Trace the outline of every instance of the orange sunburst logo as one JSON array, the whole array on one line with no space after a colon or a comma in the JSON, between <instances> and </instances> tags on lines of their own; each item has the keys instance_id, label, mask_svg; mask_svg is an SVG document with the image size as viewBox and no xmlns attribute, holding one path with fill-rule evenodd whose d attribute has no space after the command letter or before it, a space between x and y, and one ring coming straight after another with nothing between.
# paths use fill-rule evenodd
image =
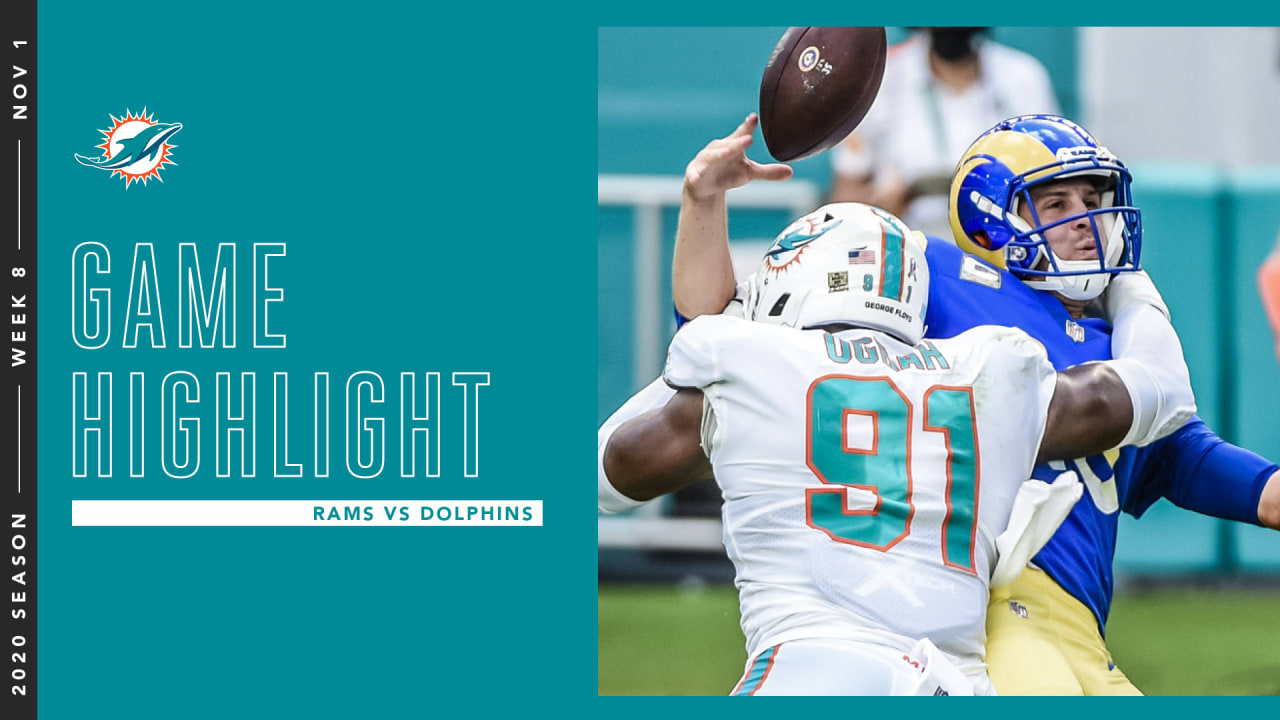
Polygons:
<instances>
[{"instance_id":1,"label":"orange sunburst logo","mask_svg":"<svg viewBox=\"0 0 1280 720\"><path fill-rule=\"evenodd\" d=\"M170 157L172 150L178 146L166 142L183 127L180 123L156 123L153 113L149 115L145 107L140 114L135 115L128 109L123 117L110 116L112 123L110 128L100 130L104 137L104 142L96 146L104 152L98 157L75 156L78 162L84 165L110 171L112 177L122 177L127 189L131 183L140 182L145 186L150 178L164 181L159 172L164 165L177 165Z\"/></svg>"},{"instance_id":2,"label":"orange sunburst logo","mask_svg":"<svg viewBox=\"0 0 1280 720\"><path fill-rule=\"evenodd\" d=\"M764 266L776 276L793 263L797 263L810 243L841 224L842 220L834 217L828 213L819 213L815 212L799 219L786 228L775 240L773 244L765 254Z\"/></svg>"}]
</instances>

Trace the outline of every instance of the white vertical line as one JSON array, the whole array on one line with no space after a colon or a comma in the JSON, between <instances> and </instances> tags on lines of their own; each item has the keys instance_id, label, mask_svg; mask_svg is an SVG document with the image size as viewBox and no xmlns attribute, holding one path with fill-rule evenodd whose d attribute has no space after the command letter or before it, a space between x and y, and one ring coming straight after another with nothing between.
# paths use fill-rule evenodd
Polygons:
<instances>
[{"instance_id":1,"label":"white vertical line","mask_svg":"<svg viewBox=\"0 0 1280 720\"><path fill-rule=\"evenodd\" d=\"M22 420L21 397L21 386L19 383L18 388L18 429L17 433L18 439L18 448L17 452L18 464L17 479L18 477L18 493L21 494L21 471L22 467L21 454L21 424Z\"/></svg>"},{"instance_id":2,"label":"white vertical line","mask_svg":"<svg viewBox=\"0 0 1280 720\"><path fill-rule=\"evenodd\" d=\"M18 202L17 213L17 229L18 249L21 250L21 230L22 226L21 217L21 182L22 178L21 169L21 139L18 140L17 157L18 176L17 187L17 198Z\"/></svg>"}]
</instances>

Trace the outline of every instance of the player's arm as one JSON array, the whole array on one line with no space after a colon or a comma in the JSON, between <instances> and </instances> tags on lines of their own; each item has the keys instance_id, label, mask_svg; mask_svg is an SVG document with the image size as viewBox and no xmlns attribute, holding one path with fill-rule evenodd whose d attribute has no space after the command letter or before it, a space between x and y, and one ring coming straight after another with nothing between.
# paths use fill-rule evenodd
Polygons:
<instances>
[{"instance_id":1,"label":"player's arm","mask_svg":"<svg viewBox=\"0 0 1280 720\"><path fill-rule=\"evenodd\" d=\"M598 430L598 438L599 512L607 514L620 512L632 509L643 503L618 494L607 482L603 467L605 451L614 432L627 421L663 407L672 397L675 391L659 377L630 398L604 422Z\"/></svg>"},{"instance_id":2,"label":"player's arm","mask_svg":"<svg viewBox=\"0 0 1280 720\"><path fill-rule=\"evenodd\" d=\"M1105 302L1113 324L1112 348L1113 360L1080 366L1059 374L1039 458L1045 460L1082 457L1125 445L1146 446L1172 433L1184 425L1196 412L1194 397L1180 342L1170 323L1163 300L1145 273L1126 273L1112 279Z\"/></svg>"},{"instance_id":3,"label":"player's arm","mask_svg":"<svg viewBox=\"0 0 1280 720\"><path fill-rule=\"evenodd\" d=\"M679 389L663 407L627 421L614 431L603 453L599 483L610 485L617 493L634 502L643 502L663 494L680 490L698 480L711 477L711 466L701 446L701 428L703 413L703 393L696 389Z\"/></svg>"},{"instance_id":4,"label":"player's arm","mask_svg":"<svg viewBox=\"0 0 1280 720\"><path fill-rule=\"evenodd\" d=\"M730 136L712 141L695 156L686 169L672 268L673 297L677 312L686 318L721 312L734 296L735 282L728 243L726 192L756 179L779 181L792 177L791 167L781 164L761 164L747 158L746 149L751 145L758 118L753 112Z\"/></svg>"},{"instance_id":5,"label":"player's arm","mask_svg":"<svg viewBox=\"0 0 1280 720\"><path fill-rule=\"evenodd\" d=\"M1145 271L1120 273L1112 279L1103 298L1105 311L1113 327L1111 367L1120 375L1130 393L1134 408L1134 426L1122 444L1145 446L1178 430L1194 416L1196 409L1189 373L1179 338L1171 324L1169 311L1162 297Z\"/></svg>"},{"instance_id":6,"label":"player's arm","mask_svg":"<svg viewBox=\"0 0 1280 720\"><path fill-rule=\"evenodd\" d=\"M1278 469L1269 476L1259 500L1258 511L1259 523L1268 528L1280 530L1280 469Z\"/></svg>"},{"instance_id":7,"label":"player's arm","mask_svg":"<svg viewBox=\"0 0 1280 720\"><path fill-rule=\"evenodd\" d=\"M1195 413L1195 406L1189 380L1183 384L1173 383L1153 372L1149 364L1131 357L1078 366L1059 373L1054 395L1049 405L1045 431L1036 462L1084 457L1127 445L1147 445L1175 431Z\"/></svg>"},{"instance_id":8,"label":"player's arm","mask_svg":"<svg viewBox=\"0 0 1280 720\"><path fill-rule=\"evenodd\" d=\"M1280 529L1280 466L1247 450L1225 442L1199 420L1187 421L1178 422L1175 432L1152 448L1153 459L1145 476L1155 479L1142 482L1130 496L1151 503L1152 492L1141 492L1141 485L1155 485L1156 491L1181 507L1208 515ZM1144 367L1171 383L1180 383L1187 373L1180 346L1168 320L1169 312L1160 294L1145 272L1120 274L1112 280L1104 296L1104 308L1114 324L1113 353L1137 356ZM1177 419L1171 416L1167 422L1172 423Z\"/></svg>"},{"instance_id":9,"label":"player's arm","mask_svg":"<svg viewBox=\"0 0 1280 720\"><path fill-rule=\"evenodd\" d=\"M701 445L704 395L700 388L708 388L725 379L718 353L734 337L735 327L742 321L720 316L709 316L693 320L678 332L670 345L662 380L676 390L658 387L658 381L642 392L648 399L634 399L624 407L648 412L633 412L627 422L616 424L622 409L601 428L598 470L599 509L600 513L621 512L665 493L681 489L702 478L711 476L710 463ZM660 404L650 404L665 395Z\"/></svg>"},{"instance_id":10,"label":"player's arm","mask_svg":"<svg viewBox=\"0 0 1280 720\"><path fill-rule=\"evenodd\" d=\"M1105 363L1093 363L1072 368L1057 374L1056 388L1049 406L1044 435L1036 463L1084 457L1118 447L1132 427L1134 418L1133 405L1126 387L1118 374Z\"/></svg>"},{"instance_id":11,"label":"player's arm","mask_svg":"<svg viewBox=\"0 0 1280 720\"><path fill-rule=\"evenodd\" d=\"M1151 446L1143 472L1134 479L1134 488L1124 509L1137 517L1159 497L1166 497L1177 506L1210 516L1280 529L1280 466L1250 451L1231 444L1219 437L1197 417L1165 439Z\"/></svg>"}]
</instances>

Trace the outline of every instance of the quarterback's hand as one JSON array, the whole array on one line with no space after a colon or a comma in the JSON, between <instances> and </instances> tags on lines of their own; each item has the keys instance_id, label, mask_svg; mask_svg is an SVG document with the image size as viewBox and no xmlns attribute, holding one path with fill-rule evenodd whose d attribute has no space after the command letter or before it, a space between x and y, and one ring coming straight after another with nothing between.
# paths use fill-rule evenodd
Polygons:
<instances>
[{"instance_id":1,"label":"quarterback's hand","mask_svg":"<svg viewBox=\"0 0 1280 720\"><path fill-rule=\"evenodd\" d=\"M699 152L686 168L684 187L684 192L695 200L706 200L757 179L776 181L789 179L794 173L789 165L774 163L764 164L753 161L746 157L746 150L753 142L753 133L760 120L755 113L751 113L735 131L727 137L714 140Z\"/></svg>"}]
</instances>

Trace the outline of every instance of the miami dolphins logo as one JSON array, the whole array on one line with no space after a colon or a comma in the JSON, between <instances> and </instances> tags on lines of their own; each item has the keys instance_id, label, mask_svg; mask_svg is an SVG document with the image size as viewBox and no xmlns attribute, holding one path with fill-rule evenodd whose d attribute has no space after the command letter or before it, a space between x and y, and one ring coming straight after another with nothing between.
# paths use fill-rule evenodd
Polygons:
<instances>
[{"instance_id":1,"label":"miami dolphins logo","mask_svg":"<svg viewBox=\"0 0 1280 720\"><path fill-rule=\"evenodd\" d=\"M180 123L159 123L154 121L154 113L148 115L145 108L138 116L127 110L125 116L118 118L111 114L112 127L100 131L105 137L105 141L96 147L104 149L101 157L89 157L76 154L75 159L83 165L110 171L113 177L118 176L124 180L127 189L131 183L142 182L145 186L150 178L154 178L163 182L159 172L164 165L177 165L170 158L171 150L176 147L167 141L183 127Z\"/></svg>"},{"instance_id":2,"label":"miami dolphins logo","mask_svg":"<svg viewBox=\"0 0 1280 720\"><path fill-rule=\"evenodd\" d=\"M765 254L766 266L776 273L798 260L806 247L813 241L841 224L842 220L835 218L829 214L820 215L814 214L800 219L784 230Z\"/></svg>"}]
</instances>

